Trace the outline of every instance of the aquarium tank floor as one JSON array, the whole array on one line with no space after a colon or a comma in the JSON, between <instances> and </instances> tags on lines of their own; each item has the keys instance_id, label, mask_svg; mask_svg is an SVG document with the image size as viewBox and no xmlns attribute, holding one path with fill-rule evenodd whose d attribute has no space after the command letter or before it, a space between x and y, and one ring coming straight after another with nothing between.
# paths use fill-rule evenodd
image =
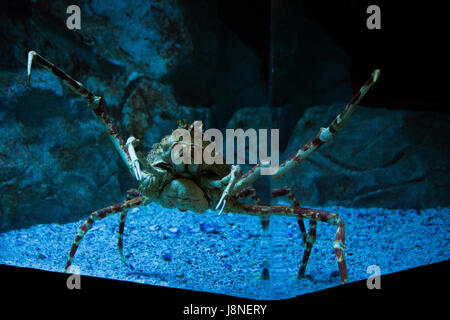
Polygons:
<instances>
[{"instance_id":1,"label":"aquarium tank floor","mask_svg":"<svg viewBox=\"0 0 450 320\"><path fill-rule=\"evenodd\" d=\"M336 227L318 222L317 237L304 278L299 280L296 276L303 252L301 235L295 218L272 216L268 233L263 232L258 217L229 213L218 214L212 211L201 214L166 209L154 203L142 208L131 210L128 215L124 235L124 254L134 270L129 270L123 265L117 250L118 215L111 216L95 223L83 240L73 261L73 265L84 275L162 286L223 294L254 299L276 300L290 298L341 284L333 245ZM347 262L350 282L369 278L367 268L372 265L378 265L382 275L450 259L450 208L443 208L416 210L395 210L379 208L362 209L338 207L325 207L320 209L336 212L344 219L346 228ZM0 234L0 264L62 272L77 229L83 221L73 223L36 225L26 229L14 230ZM264 260L269 264L270 280L259 280Z\"/></svg>"}]
</instances>

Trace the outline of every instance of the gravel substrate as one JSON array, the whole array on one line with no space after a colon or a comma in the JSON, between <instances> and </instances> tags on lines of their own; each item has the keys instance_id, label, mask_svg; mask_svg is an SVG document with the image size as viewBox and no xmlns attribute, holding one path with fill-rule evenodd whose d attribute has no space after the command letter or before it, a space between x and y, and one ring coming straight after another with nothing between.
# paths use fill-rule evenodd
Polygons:
<instances>
[{"instance_id":1,"label":"gravel substrate","mask_svg":"<svg viewBox=\"0 0 450 320\"><path fill-rule=\"evenodd\" d=\"M235 214L218 214L212 211L202 214L165 209L154 204L129 212L126 224L124 239L124 252L128 262L135 267L131 272L121 262L117 250L118 214L95 223L82 242L72 263L85 275L224 294L255 299L284 299L341 284L333 247L333 243L336 227L318 222L317 238L304 279L298 280L296 276L303 252L302 241L296 219L286 217L272 217L268 233L263 233L258 217ZM415 210L391 210L379 208L357 209L338 207L320 208L336 212L343 218L346 224L347 261L350 282L368 278L367 268L371 265L379 265L382 275L450 259L450 208ZM27 229L15 230L0 234L0 263L10 265L62 272L76 231L82 221L76 223L36 225ZM270 270L270 280L259 280L264 259L268 262Z\"/></svg>"}]
</instances>

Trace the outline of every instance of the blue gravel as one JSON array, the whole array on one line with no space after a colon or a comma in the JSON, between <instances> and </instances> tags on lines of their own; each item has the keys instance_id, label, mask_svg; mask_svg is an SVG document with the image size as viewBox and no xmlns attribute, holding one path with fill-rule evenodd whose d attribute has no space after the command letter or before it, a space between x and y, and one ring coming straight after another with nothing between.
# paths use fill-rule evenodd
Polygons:
<instances>
[{"instance_id":1,"label":"blue gravel","mask_svg":"<svg viewBox=\"0 0 450 320\"><path fill-rule=\"evenodd\" d=\"M84 239L73 261L82 274L141 283L225 294L256 299L283 299L331 287L340 285L340 278L332 245L336 227L322 223L318 224L317 240L311 255L305 278L298 280L296 276L303 251L302 242L296 219L287 217L271 217L269 232L263 233L258 217L235 214L218 214L212 211L202 214L165 209L158 205L152 205L130 211L126 223L124 241L124 253L127 261L135 268L131 271L122 264L117 251L118 216L112 216L95 223ZM382 275L432 263L448 260L450 256L450 208L415 210L392 210L379 208L357 209L338 207L327 207L322 209L339 213L346 223L347 260L350 282L368 278L366 271L369 265L379 265ZM44 224L0 234L0 264L11 265L61 272L63 268L77 229L83 221L65 224ZM271 280L259 280L264 260L269 264Z\"/></svg>"}]
</instances>

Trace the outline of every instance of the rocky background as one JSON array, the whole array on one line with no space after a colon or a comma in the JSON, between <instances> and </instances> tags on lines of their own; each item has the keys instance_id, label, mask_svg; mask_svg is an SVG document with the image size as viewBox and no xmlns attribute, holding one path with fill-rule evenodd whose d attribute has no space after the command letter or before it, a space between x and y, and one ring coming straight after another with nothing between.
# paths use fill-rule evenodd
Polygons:
<instances>
[{"instance_id":1,"label":"rocky background","mask_svg":"<svg viewBox=\"0 0 450 320\"><path fill-rule=\"evenodd\" d=\"M280 128L283 160L316 134L319 127L327 125L351 97L354 91L349 69L350 57L316 24L287 5L278 11L272 52L273 78L268 82L267 62L218 16L220 1L204 0L115 0L111 1L89 0L77 1L82 13L81 30L72 31L66 28L66 9L72 1L22 1L2 1L0 17L0 138L0 232L41 223L75 221L95 210L122 200L126 190L135 185L106 135L82 100L65 87L52 75L37 66L34 70L31 85L26 84L27 52L33 49L107 100L110 113L125 139L132 135L143 139L142 148L147 149L176 127L177 119L203 120L207 127L224 128L258 128L264 125ZM421 208L449 205L448 116L400 110L371 109L362 107L333 142L308 160L289 177L273 186L289 184L303 205L342 205L356 207Z\"/></svg>"}]
</instances>

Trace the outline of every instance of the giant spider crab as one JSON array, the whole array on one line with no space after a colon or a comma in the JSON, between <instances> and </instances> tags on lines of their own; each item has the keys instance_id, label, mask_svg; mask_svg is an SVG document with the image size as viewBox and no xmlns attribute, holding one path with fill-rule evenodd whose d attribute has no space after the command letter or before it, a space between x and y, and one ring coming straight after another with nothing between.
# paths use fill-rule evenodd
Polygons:
<instances>
[{"instance_id":1,"label":"giant spider crab","mask_svg":"<svg viewBox=\"0 0 450 320\"><path fill-rule=\"evenodd\" d=\"M293 205L263 205L251 185L260 177L262 168L266 165L263 160L243 175L238 165L230 167L226 164L174 164L171 160L171 150L179 141L173 134L165 136L159 143L155 144L146 158L138 157L133 144L138 140L131 136L125 143L106 111L104 99L91 93L80 83L34 51L30 51L28 55L27 74L30 82L33 61L37 63L60 79L76 93L87 100L88 105L103 125L122 159L138 182L139 188L129 190L125 201L93 212L79 228L71 248L65 268L67 273L81 240L94 222L116 213L120 213L118 248L122 261L128 267L123 255L123 233L127 211L138 206L144 206L152 202L159 202L163 207L190 210L201 213L208 209L217 209L221 207L220 211L260 216L263 229L267 228L270 215L278 215L291 216L297 219L305 246L305 249L298 274L299 279L303 277L316 236L317 220L338 226L333 246L336 255L342 283L347 283L347 270L345 256L345 239L344 222L336 213L300 207L299 203L288 187L272 190L272 198L287 196ZM375 83L380 75L380 70L375 70L367 81L342 111L327 128L321 128L315 137L279 166L278 170L273 176L274 180L286 174L325 143L330 141L334 135L347 121L359 102ZM179 127L193 132L194 124L179 123ZM248 196L254 200L254 204L238 201ZM306 231L303 219L310 219L309 232ZM208 142L204 141L202 148L207 146ZM140 169L140 163L144 168Z\"/></svg>"}]
</instances>

